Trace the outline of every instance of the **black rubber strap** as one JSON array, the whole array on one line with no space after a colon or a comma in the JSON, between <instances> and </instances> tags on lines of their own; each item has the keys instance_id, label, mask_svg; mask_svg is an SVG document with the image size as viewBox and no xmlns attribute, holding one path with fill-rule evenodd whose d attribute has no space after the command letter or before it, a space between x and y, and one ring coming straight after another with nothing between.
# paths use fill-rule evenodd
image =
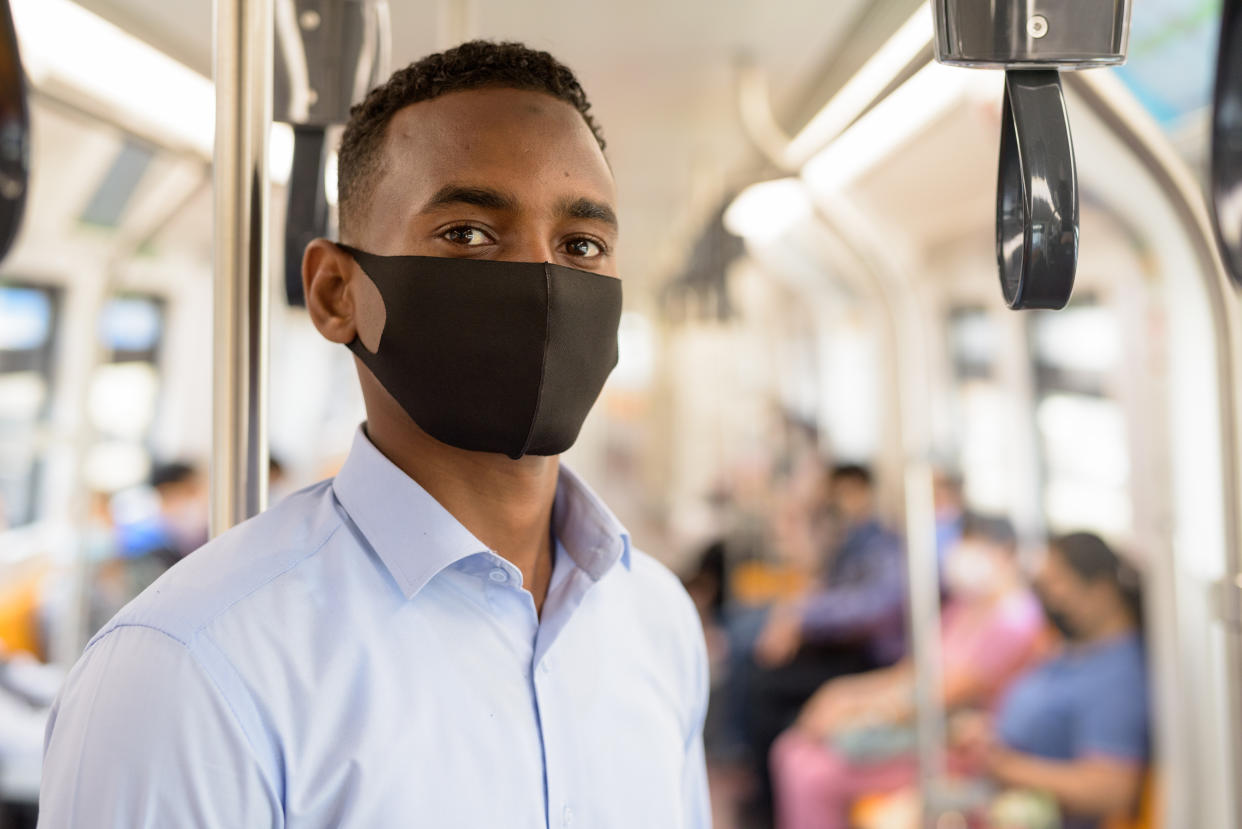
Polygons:
<instances>
[{"instance_id":1,"label":"black rubber strap","mask_svg":"<svg viewBox=\"0 0 1242 829\"><path fill-rule=\"evenodd\" d=\"M8 0L0 0L0 260L7 253L17 235L23 216L29 179L29 157L30 125L26 91L26 83L19 55L16 34Z\"/></svg>"},{"instance_id":2,"label":"black rubber strap","mask_svg":"<svg viewBox=\"0 0 1242 829\"><path fill-rule=\"evenodd\" d=\"M325 127L312 125L293 125L294 145L293 163L288 187L285 238L285 274L286 296L290 306L305 306L301 272L301 267L304 250L313 239L328 235L329 213L324 178L327 159Z\"/></svg>"},{"instance_id":3,"label":"black rubber strap","mask_svg":"<svg viewBox=\"0 0 1242 829\"><path fill-rule=\"evenodd\" d=\"M1073 146L1059 73L1054 70L1006 71L997 195L997 254L1002 289L1006 303L1013 309L1041 308L1058 310L1067 304L1073 287L1078 253L1079 202Z\"/></svg>"},{"instance_id":4,"label":"black rubber strap","mask_svg":"<svg viewBox=\"0 0 1242 829\"><path fill-rule=\"evenodd\" d=\"M1211 165L1211 197L1217 234L1225 264L1235 281L1242 284L1242 0L1225 0L1222 21L1213 110Z\"/></svg>"}]
</instances>

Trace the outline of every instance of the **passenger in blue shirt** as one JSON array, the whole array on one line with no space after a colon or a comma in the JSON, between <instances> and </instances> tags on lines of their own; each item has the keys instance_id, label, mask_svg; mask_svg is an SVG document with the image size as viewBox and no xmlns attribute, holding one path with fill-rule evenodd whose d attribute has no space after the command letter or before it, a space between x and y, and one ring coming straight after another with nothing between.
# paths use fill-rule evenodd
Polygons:
<instances>
[{"instance_id":1,"label":"passenger in blue shirt","mask_svg":"<svg viewBox=\"0 0 1242 829\"><path fill-rule=\"evenodd\" d=\"M1016 681L997 714L996 743L986 760L991 774L1003 786L1045 791L1055 797L1065 815L1064 829L1095 829L1103 819L1130 814L1137 804L1149 755L1149 693L1141 632L1141 612L1138 574L1095 535L1076 532L1053 541L1037 584L1050 621L1063 633L1066 641L1061 653Z\"/></svg>"},{"instance_id":2,"label":"passenger in blue shirt","mask_svg":"<svg viewBox=\"0 0 1242 829\"><path fill-rule=\"evenodd\" d=\"M398 827L497 829L709 827L710 819L701 737L708 690L706 654L696 611L675 576L632 546L627 531L582 481L559 463L615 362L620 303L615 186L585 95L569 68L520 44L473 41L402 68L354 109L341 142L339 174L341 244L315 239L304 252L303 281L312 322L329 341L349 346L356 358L368 416L339 475L294 495L183 559L97 633L70 676L49 719L39 825L49 829L386 829Z\"/></svg>"}]
</instances>

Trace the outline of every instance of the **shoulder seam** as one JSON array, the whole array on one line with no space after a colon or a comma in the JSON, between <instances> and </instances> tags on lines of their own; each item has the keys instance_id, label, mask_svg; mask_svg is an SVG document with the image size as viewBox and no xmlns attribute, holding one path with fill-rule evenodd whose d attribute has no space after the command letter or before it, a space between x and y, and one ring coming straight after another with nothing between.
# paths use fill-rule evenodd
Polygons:
<instances>
[{"instance_id":1,"label":"shoulder seam","mask_svg":"<svg viewBox=\"0 0 1242 829\"><path fill-rule=\"evenodd\" d=\"M291 562L284 568L274 573L267 579L255 585L251 589L240 595L202 621L190 634L188 639L193 640L209 625L237 604L296 568L319 553L337 533L343 525L338 516L336 524L318 545L304 555Z\"/></svg>"},{"instance_id":2,"label":"shoulder seam","mask_svg":"<svg viewBox=\"0 0 1242 829\"><path fill-rule=\"evenodd\" d=\"M126 627L142 627L157 631L185 647L190 648L193 640L209 625L237 604L291 571L320 552L339 531L343 524L338 515L335 524L319 543L310 550L270 576L208 615L200 622L183 638L158 625L142 621L111 621L92 637L83 650L83 654L91 650L95 644L108 636L116 630Z\"/></svg>"},{"instance_id":3,"label":"shoulder seam","mask_svg":"<svg viewBox=\"0 0 1242 829\"><path fill-rule=\"evenodd\" d=\"M198 673L205 681L227 709L235 725L245 741L251 757L273 793L277 791L275 781L271 779L271 770L267 769L261 760L255 742L255 738L246 727L236 708L235 704L211 670L206 667L199 658L192 644L159 627L150 624L138 622L126 622L115 625L92 642L88 650L98 642L108 638L112 633L127 628L134 628L151 630L176 643L182 647L185 655L194 665ZM232 669L232 663L225 659L225 663Z\"/></svg>"},{"instance_id":4,"label":"shoulder seam","mask_svg":"<svg viewBox=\"0 0 1242 829\"><path fill-rule=\"evenodd\" d=\"M189 650L189 643L173 634L169 631L152 624L141 622L119 622L111 625L105 630L93 637L84 649L83 656L92 649L100 642L107 638L117 631L127 628L140 628L154 631L175 642Z\"/></svg>"}]
</instances>

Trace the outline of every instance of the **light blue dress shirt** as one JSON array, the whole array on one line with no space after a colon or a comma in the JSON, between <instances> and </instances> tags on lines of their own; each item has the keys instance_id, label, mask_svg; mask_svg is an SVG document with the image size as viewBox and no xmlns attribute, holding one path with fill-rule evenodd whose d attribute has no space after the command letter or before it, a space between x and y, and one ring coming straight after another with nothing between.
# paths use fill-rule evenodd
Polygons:
<instances>
[{"instance_id":1,"label":"light blue dress shirt","mask_svg":"<svg viewBox=\"0 0 1242 829\"><path fill-rule=\"evenodd\" d=\"M570 470L561 468L553 519L558 551L541 620L515 566L490 551L411 479L387 460L360 431L340 475L294 495L215 540L170 570L95 636L66 683L48 725L39 827L97 829L387 829L708 828L710 817L701 739L708 687L705 650L696 612L678 581L661 565L635 549L618 521Z\"/></svg>"}]
</instances>

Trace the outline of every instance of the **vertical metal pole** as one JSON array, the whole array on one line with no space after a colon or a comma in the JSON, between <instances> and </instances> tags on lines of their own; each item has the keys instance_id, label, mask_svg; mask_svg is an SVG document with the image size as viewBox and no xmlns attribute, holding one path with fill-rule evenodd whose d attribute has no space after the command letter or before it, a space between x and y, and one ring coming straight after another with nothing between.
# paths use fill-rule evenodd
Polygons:
<instances>
[{"instance_id":1,"label":"vertical metal pole","mask_svg":"<svg viewBox=\"0 0 1242 829\"><path fill-rule=\"evenodd\" d=\"M889 260L884 254L886 241L875 234L865 219L842 204L818 200L814 211L825 229L874 281L887 324L891 360L895 365L895 404L899 414L899 438L902 448L909 647L915 678L914 700L919 784L922 803L921 828L933 829L939 822L946 736L940 639L940 588L934 512L930 436L927 414L930 408L929 368L927 364L925 309L921 307L907 276L909 269Z\"/></svg>"},{"instance_id":2,"label":"vertical metal pole","mask_svg":"<svg viewBox=\"0 0 1242 829\"><path fill-rule=\"evenodd\" d=\"M1222 476L1219 483L1223 496L1226 571L1228 575L1220 597L1220 610L1226 641L1227 673L1221 677L1229 704L1226 736L1231 774L1236 776L1242 765L1242 539L1242 371L1242 313L1237 292L1226 271L1202 190L1160 131L1109 73L1067 73L1066 85L1137 158L1168 197L1200 262L1193 274L1202 281L1212 314L1210 334L1216 351ZM1242 827L1242 797L1235 786L1227 792L1234 825Z\"/></svg>"},{"instance_id":3,"label":"vertical metal pole","mask_svg":"<svg viewBox=\"0 0 1242 829\"><path fill-rule=\"evenodd\" d=\"M211 466L210 524L213 536L264 509L267 494L267 368L269 279L267 138L272 112L273 10L271 0L215 0L215 63L216 108L214 170L213 440Z\"/></svg>"}]
</instances>

